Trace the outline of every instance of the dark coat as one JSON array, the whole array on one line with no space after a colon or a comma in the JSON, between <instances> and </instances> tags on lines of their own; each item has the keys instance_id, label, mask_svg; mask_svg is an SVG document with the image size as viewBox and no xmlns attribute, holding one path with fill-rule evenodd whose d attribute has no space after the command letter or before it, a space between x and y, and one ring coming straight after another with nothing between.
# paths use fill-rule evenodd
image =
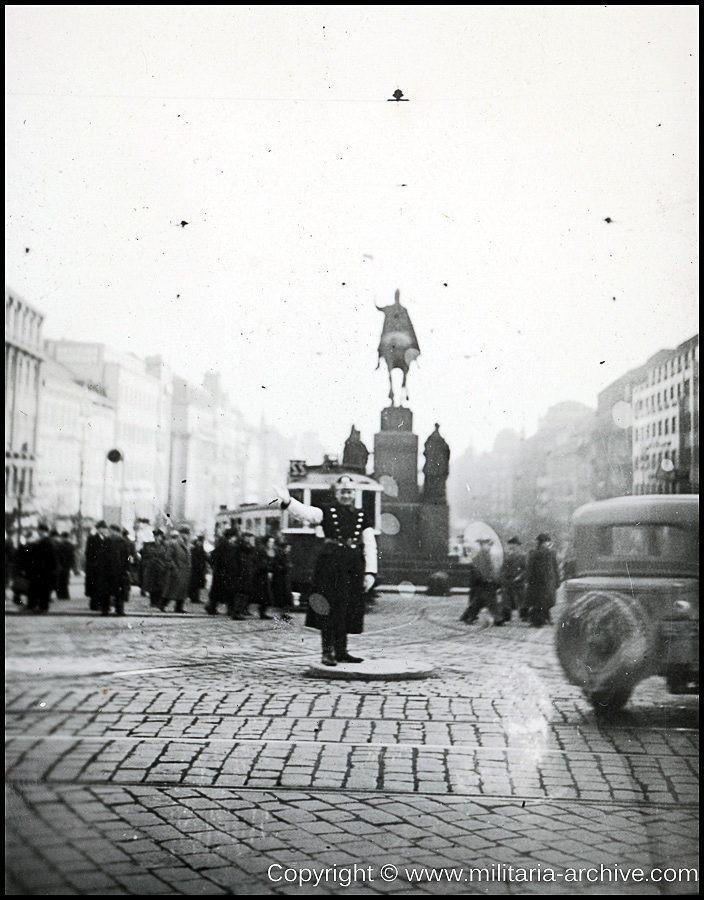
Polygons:
<instances>
[{"instance_id":1,"label":"dark coat","mask_svg":"<svg viewBox=\"0 0 704 900\"><path fill-rule=\"evenodd\" d=\"M109 594L119 598L126 598L129 593L131 552L130 542L120 534L109 535L107 542L107 562Z\"/></svg>"},{"instance_id":2,"label":"dark coat","mask_svg":"<svg viewBox=\"0 0 704 900\"><path fill-rule=\"evenodd\" d=\"M289 609L293 604L290 559L288 553L288 545L284 546L278 545L273 575L273 583L274 605L283 609Z\"/></svg>"},{"instance_id":3,"label":"dark coat","mask_svg":"<svg viewBox=\"0 0 704 900\"><path fill-rule=\"evenodd\" d=\"M212 603L231 603L238 590L241 578L241 549L238 543L233 543L228 540L222 540L216 546L210 556L210 562L213 574L209 595Z\"/></svg>"},{"instance_id":4,"label":"dark coat","mask_svg":"<svg viewBox=\"0 0 704 900\"><path fill-rule=\"evenodd\" d=\"M254 581L256 576L258 561L257 549L243 540L238 543L240 558L240 567L235 589L236 593L248 596L252 594L254 587Z\"/></svg>"},{"instance_id":5,"label":"dark coat","mask_svg":"<svg viewBox=\"0 0 704 900\"><path fill-rule=\"evenodd\" d=\"M549 621L549 613L556 601L556 593L560 582L559 569L555 552L549 546L539 546L529 554L527 566L525 603L531 619L535 624L543 624Z\"/></svg>"},{"instance_id":6,"label":"dark coat","mask_svg":"<svg viewBox=\"0 0 704 900\"><path fill-rule=\"evenodd\" d=\"M208 563L208 554L201 542L197 542L192 545L190 550L191 558L190 590L197 590L206 586L206 575Z\"/></svg>"},{"instance_id":7,"label":"dark coat","mask_svg":"<svg viewBox=\"0 0 704 900\"><path fill-rule=\"evenodd\" d=\"M256 562L251 597L251 601L256 603L263 607L274 605L275 601L274 592L274 574L277 563L276 551L271 557L264 548L258 548L255 557Z\"/></svg>"},{"instance_id":8,"label":"dark coat","mask_svg":"<svg viewBox=\"0 0 704 900\"><path fill-rule=\"evenodd\" d=\"M47 591L52 591L57 587L59 570L59 559L54 541L49 536L40 538L29 545L26 563L27 575L30 585L38 590Z\"/></svg>"},{"instance_id":9,"label":"dark coat","mask_svg":"<svg viewBox=\"0 0 704 900\"><path fill-rule=\"evenodd\" d=\"M183 601L189 596L191 568L191 560L190 549L187 543L179 536L176 540L169 541L166 548L166 580L163 593L164 600Z\"/></svg>"},{"instance_id":10,"label":"dark coat","mask_svg":"<svg viewBox=\"0 0 704 900\"><path fill-rule=\"evenodd\" d=\"M501 581L503 586L508 587L518 583L522 584L525 578L527 562L526 554L521 550L517 548L513 550L512 545L505 553L501 571Z\"/></svg>"},{"instance_id":11,"label":"dark coat","mask_svg":"<svg viewBox=\"0 0 704 900\"><path fill-rule=\"evenodd\" d=\"M85 593L89 598L98 599L110 595L110 582L108 564L108 539L97 533L89 535L86 545L85 578Z\"/></svg>"},{"instance_id":12,"label":"dark coat","mask_svg":"<svg viewBox=\"0 0 704 900\"><path fill-rule=\"evenodd\" d=\"M324 601L321 608L320 603L308 607L305 624L310 627L321 628L323 624L321 610L328 609L327 615L331 616L345 633L362 634L365 609L364 579L365 567L361 533L371 524L361 509L348 510L339 505L323 509L323 520L322 524L325 540L316 562L313 584L314 593L319 595Z\"/></svg>"},{"instance_id":13,"label":"dark coat","mask_svg":"<svg viewBox=\"0 0 704 900\"><path fill-rule=\"evenodd\" d=\"M141 586L143 591L148 594L162 594L166 578L167 562L166 548L163 542L154 541L143 544L141 555Z\"/></svg>"},{"instance_id":14,"label":"dark coat","mask_svg":"<svg viewBox=\"0 0 704 900\"><path fill-rule=\"evenodd\" d=\"M73 568L75 564L75 548L72 542L67 539L61 539L56 545L60 566L64 570L70 572Z\"/></svg>"}]
</instances>

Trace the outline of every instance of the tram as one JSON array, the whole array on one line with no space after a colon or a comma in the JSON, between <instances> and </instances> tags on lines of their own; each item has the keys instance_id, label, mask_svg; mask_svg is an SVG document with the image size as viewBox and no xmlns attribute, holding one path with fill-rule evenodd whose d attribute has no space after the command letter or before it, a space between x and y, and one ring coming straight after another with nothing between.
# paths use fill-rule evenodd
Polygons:
<instances>
[{"instance_id":1,"label":"tram","mask_svg":"<svg viewBox=\"0 0 704 900\"><path fill-rule=\"evenodd\" d=\"M299 520L287 510L281 510L277 502L268 504L242 504L234 509L220 509L216 516L215 533L216 539L228 529L235 526L242 534L248 532L259 538L281 533L290 547L291 587L305 601L310 593L316 561L322 545L322 530ZM364 509L374 525L376 532L380 534L382 484L361 472L339 464L335 457L326 457L322 465L314 466L300 460L291 460L287 480L287 487L292 497L305 504L314 506L329 502L331 486L344 474L352 478L355 490L355 507Z\"/></svg>"}]
</instances>

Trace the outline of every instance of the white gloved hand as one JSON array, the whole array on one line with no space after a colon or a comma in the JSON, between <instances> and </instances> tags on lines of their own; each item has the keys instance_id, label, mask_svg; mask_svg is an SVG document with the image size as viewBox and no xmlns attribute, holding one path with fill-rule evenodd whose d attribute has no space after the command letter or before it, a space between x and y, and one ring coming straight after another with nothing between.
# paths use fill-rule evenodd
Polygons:
<instances>
[{"instance_id":1,"label":"white gloved hand","mask_svg":"<svg viewBox=\"0 0 704 900\"><path fill-rule=\"evenodd\" d=\"M376 582L376 577L372 574L368 573L364 575L363 585L365 593L367 593L372 590Z\"/></svg>"},{"instance_id":2,"label":"white gloved hand","mask_svg":"<svg viewBox=\"0 0 704 900\"><path fill-rule=\"evenodd\" d=\"M273 488L278 498L283 504L287 505L291 502L291 497L290 493L286 487L280 487L276 485L273 485Z\"/></svg>"}]
</instances>

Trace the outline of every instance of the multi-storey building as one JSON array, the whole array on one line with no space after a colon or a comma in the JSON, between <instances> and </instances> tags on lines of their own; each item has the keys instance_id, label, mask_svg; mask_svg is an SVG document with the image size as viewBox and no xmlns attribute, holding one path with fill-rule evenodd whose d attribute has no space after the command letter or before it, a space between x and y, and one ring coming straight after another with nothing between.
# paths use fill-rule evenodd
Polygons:
<instances>
[{"instance_id":1,"label":"multi-storey building","mask_svg":"<svg viewBox=\"0 0 704 900\"><path fill-rule=\"evenodd\" d=\"M644 378L645 367L641 366L625 374L599 393L594 432L592 436L592 461L594 480L593 490L595 500L632 494L633 487L633 389Z\"/></svg>"},{"instance_id":2,"label":"multi-storey building","mask_svg":"<svg viewBox=\"0 0 704 900\"><path fill-rule=\"evenodd\" d=\"M643 369L643 378L633 387L633 492L638 494L695 492L699 490L698 365L698 334L671 350L661 350L648 360Z\"/></svg>"},{"instance_id":3,"label":"multi-storey building","mask_svg":"<svg viewBox=\"0 0 704 900\"><path fill-rule=\"evenodd\" d=\"M149 369L146 362L131 354L116 352L101 344L69 341L46 341L45 348L48 356L70 369L79 381L100 391L115 404L115 427L112 450L118 451L110 456L117 461L104 464L105 505L106 516L131 527L140 518L154 520L163 514L167 500L164 462L160 457L160 450L164 448L163 430L169 426L164 411L164 399L168 391L163 379Z\"/></svg>"},{"instance_id":4,"label":"multi-storey building","mask_svg":"<svg viewBox=\"0 0 704 900\"><path fill-rule=\"evenodd\" d=\"M51 358L46 358L42 367L37 448L37 505L51 522L61 528L69 528L82 537L83 529L104 515L104 470L107 453L113 447L115 431L115 404L96 388L81 384L71 371Z\"/></svg>"},{"instance_id":5,"label":"multi-storey building","mask_svg":"<svg viewBox=\"0 0 704 900\"><path fill-rule=\"evenodd\" d=\"M35 516L36 452L41 368L43 359L42 334L43 314L6 288L5 297L6 310L5 363L5 498L6 526L15 527L24 514Z\"/></svg>"},{"instance_id":6,"label":"multi-storey building","mask_svg":"<svg viewBox=\"0 0 704 900\"><path fill-rule=\"evenodd\" d=\"M455 530L462 530L473 521L483 521L502 533L514 525L514 491L516 466L522 442L518 434L511 430L503 430L497 437L491 452L476 455L470 450L453 463L448 481L448 496L451 502L452 525Z\"/></svg>"},{"instance_id":7,"label":"multi-storey building","mask_svg":"<svg viewBox=\"0 0 704 900\"><path fill-rule=\"evenodd\" d=\"M203 386L194 386L181 377L174 377L171 434L171 461L168 511L173 520L185 521L210 533L214 527L215 515L221 505L231 509L248 500L261 501L260 476L262 441L260 433L247 426L240 412L230 404L228 395L222 390L219 373L206 373Z\"/></svg>"},{"instance_id":8,"label":"multi-storey building","mask_svg":"<svg viewBox=\"0 0 704 900\"><path fill-rule=\"evenodd\" d=\"M515 493L516 520L521 523L523 532L533 537L543 530L562 542L568 538L572 513L581 505L593 499L592 486L591 443L594 421L594 411L582 404L575 402L563 402L550 408L539 424L537 433L525 442L517 465Z\"/></svg>"}]
</instances>

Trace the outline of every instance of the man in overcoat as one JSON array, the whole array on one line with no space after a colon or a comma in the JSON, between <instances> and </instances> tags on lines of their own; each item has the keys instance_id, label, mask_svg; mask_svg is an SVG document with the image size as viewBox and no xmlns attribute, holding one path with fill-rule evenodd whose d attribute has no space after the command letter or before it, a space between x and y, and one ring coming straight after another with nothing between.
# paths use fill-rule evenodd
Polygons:
<instances>
[{"instance_id":1,"label":"man in overcoat","mask_svg":"<svg viewBox=\"0 0 704 900\"><path fill-rule=\"evenodd\" d=\"M528 620L535 627L540 627L550 622L550 611L555 604L557 589L560 582L558 563L549 534L541 533L536 539L536 546L529 555L527 564L526 579L526 608Z\"/></svg>"},{"instance_id":2,"label":"man in overcoat","mask_svg":"<svg viewBox=\"0 0 704 900\"><path fill-rule=\"evenodd\" d=\"M191 602L196 603L201 603L200 596L201 589L206 586L206 578L208 563L208 554L204 546L205 535L201 533L193 543L190 550L191 556L191 572L189 588L189 597Z\"/></svg>"},{"instance_id":3,"label":"man in overcoat","mask_svg":"<svg viewBox=\"0 0 704 900\"><path fill-rule=\"evenodd\" d=\"M107 600L103 600L101 607L101 615L108 615L110 610L110 600L114 604L115 614L121 616L125 614L124 605L129 598L130 588L131 543L125 536L119 525L113 524L110 528L110 532L107 543L107 558L109 593Z\"/></svg>"},{"instance_id":4,"label":"man in overcoat","mask_svg":"<svg viewBox=\"0 0 704 900\"><path fill-rule=\"evenodd\" d=\"M459 620L467 624L474 624L481 610L485 609L490 617L488 624L503 625L504 621L503 613L499 606L499 580L491 554L491 548L493 541L489 538L481 538L476 541L479 546L472 559L469 572L469 601L466 609Z\"/></svg>"},{"instance_id":5,"label":"man in overcoat","mask_svg":"<svg viewBox=\"0 0 704 900\"><path fill-rule=\"evenodd\" d=\"M506 621L510 621L513 610L516 610L521 618L525 618L524 606L525 598L526 555L521 548L521 540L515 536L508 540L501 570L501 582L503 614Z\"/></svg>"},{"instance_id":6,"label":"man in overcoat","mask_svg":"<svg viewBox=\"0 0 704 900\"><path fill-rule=\"evenodd\" d=\"M212 570L212 578L208 600L205 606L205 611L210 615L217 615L219 603L224 603L231 618L236 619L245 618L236 608L236 594L240 576L240 559L239 534L236 528L229 528L218 541L210 556L210 563Z\"/></svg>"},{"instance_id":7,"label":"man in overcoat","mask_svg":"<svg viewBox=\"0 0 704 900\"><path fill-rule=\"evenodd\" d=\"M167 542L166 563L166 580L160 609L166 610L170 602L174 602L174 611L180 613L184 612L184 603L188 595L191 572L190 535L190 528L184 524L177 532L172 532Z\"/></svg>"},{"instance_id":8,"label":"man in overcoat","mask_svg":"<svg viewBox=\"0 0 704 900\"><path fill-rule=\"evenodd\" d=\"M56 588L59 569L59 560L54 542L49 535L49 528L42 522L37 527L38 539L30 545L28 556L28 597L27 608L37 613L44 613L48 611L52 593Z\"/></svg>"},{"instance_id":9,"label":"man in overcoat","mask_svg":"<svg viewBox=\"0 0 704 900\"><path fill-rule=\"evenodd\" d=\"M143 595L149 596L151 607L160 607L166 578L166 571L167 565L164 532L156 527L153 532L153 541L145 543L142 548L141 557L141 590Z\"/></svg>"},{"instance_id":10,"label":"man in overcoat","mask_svg":"<svg viewBox=\"0 0 704 900\"><path fill-rule=\"evenodd\" d=\"M75 564L75 547L71 540L68 532L62 532L56 543L56 548L60 566L56 591L58 600L70 600L70 595L69 586L70 576Z\"/></svg>"},{"instance_id":11,"label":"man in overcoat","mask_svg":"<svg viewBox=\"0 0 704 900\"><path fill-rule=\"evenodd\" d=\"M108 565L108 525L103 519L96 524L96 530L88 536L86 547L85 576L85 594L89 599L89 608L94 611L103 610L106 600L109 608L110 592L110 587Z\"/></svg>"}]
</instances>

